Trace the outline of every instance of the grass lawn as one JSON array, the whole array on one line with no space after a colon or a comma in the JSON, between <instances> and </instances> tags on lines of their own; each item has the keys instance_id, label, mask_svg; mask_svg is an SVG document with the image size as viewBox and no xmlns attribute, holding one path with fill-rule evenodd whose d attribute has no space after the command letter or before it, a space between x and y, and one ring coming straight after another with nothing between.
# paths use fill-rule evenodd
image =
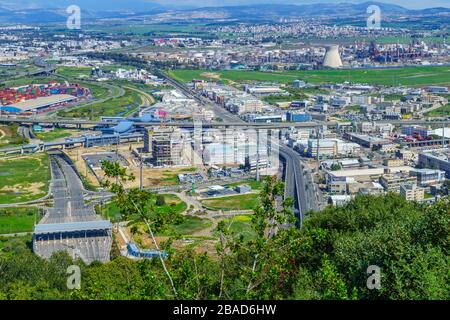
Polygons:
<instances>
[{"instance_id":1,"label":"grass lawn","mask_svg":"<svg viewBox=\"0 0 450 320\"><path fill-rule=\"evenodd\" d=\"M232 183L226 186L232 188L233 188L240 185L249 185L252 189L253 190L258 190L260 189L262 185L261 181L251 180L243 180L243 181Z\"/></svg>"},{"instance_id":2,"label":"grass lawn","mask_svg":"<svg viewBox=\"0 0 450 320\"><path fill-rule=\"evenodd\" d=\"M0 256L10 256L14 255L15 252L22 251L27 251L31 252L32 250L32 238L31 234L26 236L12 237L4 237L0 236Z\"/></svg>"},{"instance_id":3,"label":"grass lawn","mask_svg":"<svg viewBox=\"0 0 450 320\"><path fill-rule=\"evenodd\" d=\"M58 67L56 72L60 75L69 78L74 78L85 77L89 77L91 73L92 68L90 67Z\"/></svg>"},{"instance_id":4,"label":"grass lawn","mask_svg":"<svg viewBox=\"0 0 450 320\"><path fill-rule=\"evenodd\" d=\"M345 110L350 111L356 112L359 113L361 112L361 106L355 105L353 106L349 106L345 107Z\"/></svg>"},{"instance_id":5,"label":"grass lawn","mask_svg":"<svg viewBox=\"0 0 450 320\"><path fill-rule=\"evenodd\" d=\"M250 240L255 237L255 234L252 228L251 223L251 216L249 215L239 215L241 216L236 216L232 218L228 219L225 220L226 225L229 229L234 235L236 237L244 236L244 240Z\"/></svg>"},{"instance_id":6,"label":"grass lawn","mask_svg":"<svg viewBox=\"0 0 450 320\"><path fill-rule=\"evenodd\" d=\"M166 194L164 196L166 204L162 206L155 206L156 211L163 213L169 212L172 210L176 213L180 213L184 212L187 208L187 204L179 199L176 195ZM114 202L109 202L111 203L106 204L103 210L103 215L108 218L115 222L118 221L122 221L122 217L118 208Z\"/></svg>"},{"instance_id":7,"label":"grass lawn","mask_svg":"<svg viewBox=\"0 0 450 320\"><path fill-rule=\"evenodd\" d=\"M197 79L209 80L205 75L206 72L211 72L219 74L221 79L236 82L267 82L290 83L297 79L304 80L311 83L341 83L347 81L357 83L363 83L383 85L389 86L404 85L418 86L423 85L439 85L450 84L450 67L446 66L430 67L423 67L418 67L393 68L379 69L330 70L298 71L283 71L271 72L249 71L218 71L196 70L173 70L169 72L170 76L179 81L188 82Z\"/></svg>"},{"instance_id":8,"label":"grass lawn","mask_svg":"<svg viewBox=\"0 0 450 320\"><path fill-rule=\"evenodd\" d=\"M3 86L1 87L14 87L31 84L43 84L52 82L56 82L60 83L61 79L56 78L58 77L21 77L19 78L5 81Z\"/></svg>"},{"instance_id":9,"label":"grass lawn","mask_svg":"<svg viewBox=\"0 0 450 320\"><path fill-rule=\"evenodd\" d=\"M17 146L28 143L28 139L19 136L18 131L18 126L19 125L16 124L9 126L0 126L0 148L5 147L12 147Z\"/></svg>"},{"instance_id":10,"label":"grass lawn","mask_svg":"<svg viewBox=\"0 0 450 320\"><path fill-rule=\"evenodd\" d=\"M221 210L225 211L238 210L251 210L255 208L259 201L257 194L246 194L242 195L231 196L216 198L212 199L202 200L202 204L207 208L211 210Z\"/></svg>"},{"instance_id":11,"label":"grass lawn","mask_svg":"<svg viewBox=\"0 0 450 320\"><path fill-rule=\"evenodd\" d=\"M425 113L425 116L435 117L439 117L446 116L450 115L450 104L447 105L439 108L438 108L429 112Z\"/></svg>"},{"instance_id":12,"label":"grass lawn","mask_svg":"<svg viewBox=\"0 0 450 320\"><path fill-rule=\"evenodd\" d=\"M121 97L110 99L106 101L95 103L90 105L77 107L69 110L64 111L64 110L58 112L58 116L64 117L77 118L92 118L97 119L101 116L126 116L132 113L142 102L140 95L134 91L125 89L125 94Z\"/></svg>"},{"instance_id":13,"label":"grass lawn","mask_svg":"<svg viewBox=\"0 0 450 320\"><path fill-rule=\"evenodd\" d=\"M167 230L161 235L191 235L197 232L210 227L213 224L210 220L192 216L185 216L183 222L177 225L170 225Z\"/></svg>"},{"instance_id":14,"label":"grass lawn","mask_svg":"<svg viewBox=\"0 0 450 320\"><path fill-rule=\"evenodd\" d=\"M71 136L73 131L71 130L64 129L60 128L55 128L53 131L40 133L35 133L36 137L41 140L45 142L53 141L59 139L66 138Z\"/></svg>"},{"instance_id":15,"label":"grass lawn","mask_svg":"<svg viewBox=\"0 0 450 320\"><path fill-rule=\"evenodd\" d=\"M38 215L39 213L37 208L7 208L3 209L0 209L0 234L10 234L28 232L32 232L35 221L38 221L39 219Z\"/></svg>"},{"instance_id":16,"label":"grass lawn","mask_svg":"<svg viewBox=\"0 0 450 320\"><path fill-rule=\"evenodd\" d=\"M21 157L11 160L6 160L0 161L0 204L7 204L24 202L38 199L47 195L50 177L50 168L47 154L36 154L36 155Z\"/></svg>"}]
</instances>

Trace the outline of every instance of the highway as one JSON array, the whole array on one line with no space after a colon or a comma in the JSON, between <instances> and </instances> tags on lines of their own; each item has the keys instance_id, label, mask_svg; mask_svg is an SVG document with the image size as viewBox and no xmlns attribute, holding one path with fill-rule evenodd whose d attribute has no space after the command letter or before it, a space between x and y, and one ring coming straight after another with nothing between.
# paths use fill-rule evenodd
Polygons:
<instances>
[{"instance_id":1,"label":"highway","mask_svg":"<svg viewBox=\"0 0 450 320\"><path fill-rule=\"evenodd\" d=\"M53 207L48 209L46 214L34 229L33 238L33 250L37 255L49 259L55 252L66 251L75 259L80 258L87 264L97 261L105 262L109 261L112 242L111 229L111 222L103 220L96 214L92 203L86 204L84 197L84 189L80 178L63 153L59 152L49 152L52 179L51 184L51 192L54 202Z\"/></svg>"},{"instance_id":2,"label":"highway","mask_svg":"<svg viewBox=\"0 0 450 320\"><path fill-rule=\"evenodd\" d=\"M40 223L45 224L63 223L87 221L99 220L93 209L92 205L85 204L84 197L84 187L79 177L76 172L66 160L61 152L50 152L51 182L51 192L54 202L53 208L50 209Z\"/></svg>"}]
</instances>

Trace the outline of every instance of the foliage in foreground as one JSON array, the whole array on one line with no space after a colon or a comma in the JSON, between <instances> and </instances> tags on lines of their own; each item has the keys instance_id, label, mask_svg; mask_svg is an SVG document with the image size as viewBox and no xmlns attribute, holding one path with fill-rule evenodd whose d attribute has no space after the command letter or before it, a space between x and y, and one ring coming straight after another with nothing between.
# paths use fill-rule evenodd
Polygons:
<instances>
[{"instance_id":1,"label":"foliage in foreground","mask_svg":"<svg viewBox=\"0 0 450 320\"><path fill-rule=\"evenodd\" d=\"M176 289L175 294L159 260L132 261L122 257L113 257L111 262L104 264L97 263L87 266L78 261L82 270L82 290L70 291L66 289L66 267L74 262L64 253L55 254L49 261L40 259L24 248L17 246L13 255L0 257L0 298L7 299L285 299L449 299L448 237L449 223L449 198L444 199L430 206L425 206L403 200L400 196L393 194L382 196L360 196L342 208L330 207L321 212L311 214L301 231L294 228L279 227L292 222L291 201L279 201L283 188L283 183L270 179L263 184L259 203L252 221L256 237L249 240L233 236L232 232L220 223L217 229L218 240L216 255L199 254L191 248L174 251L168 249L171 254L165 262ZM367 267L374 264L381 268L381 290L367 290Z\"/></svg>"}]
</instances>

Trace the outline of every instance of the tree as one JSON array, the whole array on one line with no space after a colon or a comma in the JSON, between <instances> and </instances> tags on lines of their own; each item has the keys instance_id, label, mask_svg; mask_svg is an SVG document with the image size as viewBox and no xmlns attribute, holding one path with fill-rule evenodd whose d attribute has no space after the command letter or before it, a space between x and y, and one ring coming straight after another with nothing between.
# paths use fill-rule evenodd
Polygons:
<instances>
[{"instance_id":1,"label":"tree","mask_svg":"<svg viewBox=\"0 0 450 320\"><path fill-rule=\"evenodd\" d=\"M156 206L160 206L158 207L166 205L165 197L162 195L157 195L156 200Z\"/></svg>"},{"instance_id":2,"label":"tree","mask_svg":"<svg viewBox=\"0 0 450 320\"><path fill-rule=\"evenodd\" d=\"M108 180L105 184L106 186L110 186L110 190L115 193L114 200L118 206L124 220L131 220L131 224L136 224L140 222L144 222L153 244L159 253L159 258L169 281L175 297L178 295L172 278L168 270L158 243L155 238L152 226L153 224L157 229L162 228L167 221L164 216L155 211L153 205L154 194L145 190L141 190L137 188L133 188L127 192L123 186L122 181L134 180L134 175L128 175L125 168L121 168L120 164L117 162L112 163L105 160L102 164L102 169L104 170L106 177L115 178L116 183L111 184Z\"/></svg>"}]
</instances>

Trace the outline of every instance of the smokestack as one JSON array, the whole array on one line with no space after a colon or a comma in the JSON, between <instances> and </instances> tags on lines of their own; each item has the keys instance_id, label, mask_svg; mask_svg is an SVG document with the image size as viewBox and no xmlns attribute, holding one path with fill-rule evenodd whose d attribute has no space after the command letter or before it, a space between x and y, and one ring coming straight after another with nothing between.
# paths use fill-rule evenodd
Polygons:
<instances>
[{"instance_id":1,"label":"smokestack","mask_svg":"<svg viewBox=\"0 0 450 320\"><path fill-rule=\"evenodd\" d=\"M335 68L340 68L343 66L341 58L339 52L339 46L337 45L333 45L328 47L324 58L323 65L324 67Z\"/></svg>"}]
</instances>

